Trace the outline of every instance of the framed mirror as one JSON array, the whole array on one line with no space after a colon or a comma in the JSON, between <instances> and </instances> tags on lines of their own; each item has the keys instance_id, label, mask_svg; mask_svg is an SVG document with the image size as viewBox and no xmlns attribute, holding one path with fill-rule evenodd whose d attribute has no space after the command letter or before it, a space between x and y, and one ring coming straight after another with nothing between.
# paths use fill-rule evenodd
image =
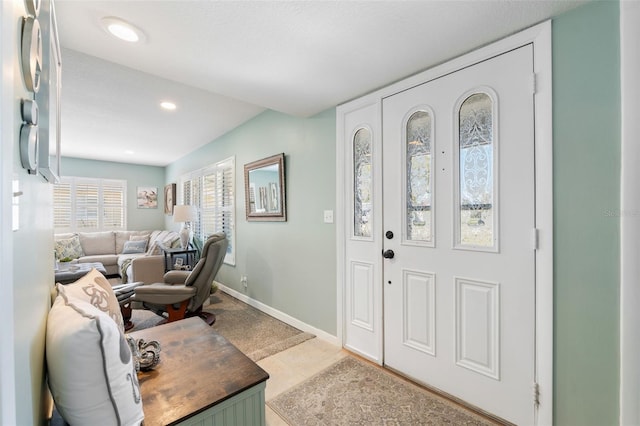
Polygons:
<instances>
[{"instance_id":1,"label":"framed mirror","mask_svg":"<svg viewBox=\"0 0 640 426\"><path fill-rule=\"evenodd\" d=\"M38 170L49 183L57 183L61 174L61 105L60 100L62 79L61 72L62 66L61 53L54 2L47 0L40 2L40 19L43 36L42 44L44 68L41 80L41 88L35 96L40 112L40 140Z\"/></svg>"},{"instance_id":2,"label":"framed mirror","mask_svg":"<svg viewBox=\"0 0 640 426\"><path fill-rule=\"evenodd\" d=\"M282 153L244 165L245 197L246 215L247 221L286 221L286 213L284 159L284 153Z\"/></svg>"}]
</instances>

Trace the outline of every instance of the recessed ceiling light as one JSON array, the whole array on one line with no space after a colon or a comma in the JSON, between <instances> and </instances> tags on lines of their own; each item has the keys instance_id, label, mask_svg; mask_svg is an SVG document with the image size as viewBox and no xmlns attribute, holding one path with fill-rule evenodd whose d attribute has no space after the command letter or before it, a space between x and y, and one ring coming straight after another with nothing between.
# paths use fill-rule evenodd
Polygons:
<instances>
[{"instance_id":1,"label":"recessed ceiling light","mask_svg":"<svg viewBox=\"0 0 640 426\"><path fill-rule=\"evenodd\" d=\"M129 42L136 42L144 40L145 36L142 30L127 22L119 18L113 17L103 17L102 22L103 28L110 34L122 40Z\"/></svg>"},{"instance_id":2,"label":"recessed ceiling light","mask_svg":"<svg viewBox=\"0 0 640 426\"><path fill-rule=\"evenodd\" d=\"M124 152L127 154L131 155L135 153L133 150L125 150Z\"/></svg>"},{"instance_id":3,"label":"recessed ceiling light","mask_svg":"<svg viewBox=\"0 0 640 426\"><path fill-rule=\"evenodd\" d=\"M160 106L164 109L169 110L171 111L176 109L176 104L172 102L168 101L164 101L160 103Z\"/></svg>"}]
</instances>

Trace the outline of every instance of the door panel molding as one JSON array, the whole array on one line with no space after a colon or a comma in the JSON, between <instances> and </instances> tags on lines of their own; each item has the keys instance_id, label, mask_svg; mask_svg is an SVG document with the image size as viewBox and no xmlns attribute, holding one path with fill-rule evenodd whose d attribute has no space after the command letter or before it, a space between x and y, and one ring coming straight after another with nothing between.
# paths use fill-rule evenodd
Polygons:
<instances>
[{"instance_id":1,"label":"door panel molding","mask_svg":"<svg viewBox=\"0 0 640 426\"><path fill-rule=\"evenodd\" d=\"M349 316L351 324L370 332L374 332L374 272L373 274L374 264L369 262L355 261L351 263L351 286L349 290L351 303L350 314Z\"/></svg>"},{"instance_id":2,"label":"door panel molding","mask_svg":"<svg viewBox=\"0 0 640 426\"><path fill-rule=\"evenodd\" d=\"M463 367L496 380L500 380L500 287L499 283L459 277L454 277L455 295L455 320L456 364ZM479 312L478 307L484 308Z\"/></svg>"},{"instance_id":3,"label":"door panel molding","mask_svg":"<svg viewBox=\"0 0 640 426\"><path fill-rule=\"evenodd\" d=\"M408 347L425 353L434 356L436 355L436 303L435 299L436 291L436 275L435 273L406 269L402 269L402 289L403 344ZM424 301L423 305L428 307L426 311L422 311L419 306L415 305L420 301ZM423 327L415 327L416 324L423 325Z\"/></svg>"}]
</instances>

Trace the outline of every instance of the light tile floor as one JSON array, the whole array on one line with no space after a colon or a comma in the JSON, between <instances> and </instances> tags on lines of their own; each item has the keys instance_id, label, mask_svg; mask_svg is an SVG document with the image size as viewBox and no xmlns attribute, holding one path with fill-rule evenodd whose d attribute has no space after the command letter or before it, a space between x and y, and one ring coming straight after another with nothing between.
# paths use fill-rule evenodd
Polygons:
<instances>
[{"instance_id":1,"label":"light tile floor","mask_svg":"<svg viewBox=\"0 0 640 426\"><path fill-rule=\"evenodd\" d=\"M339 347L321 339L313 338L289 349L258 361L257 364L269 373L270 377L267 383L264 399L268 402L283 392L311 377L346 356L347 352ZM279 426L288 424L267 405L266 410L266 426Z\"/></svg>"}]
</instances>

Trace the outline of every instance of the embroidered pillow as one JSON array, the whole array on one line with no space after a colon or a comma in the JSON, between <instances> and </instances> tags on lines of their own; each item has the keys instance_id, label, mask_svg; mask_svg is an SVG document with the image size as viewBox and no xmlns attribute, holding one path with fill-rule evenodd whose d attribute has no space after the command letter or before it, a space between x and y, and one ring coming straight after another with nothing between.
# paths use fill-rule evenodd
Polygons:
<instances>
[{"instance_id":1,"label":"embroidered pillow","mask_svg":"<svg viewBox=\"0 0 640 426\"><path fill-rule=\"evenodd\" d=\"M58 260L66 258L76 259L84 255L80 242L78 235L75 235L71 237L66 239L62 239L55 241L55 249L56 257Z\"/></svg>"},{"instance_id":2,"label":"embroidered pillow","mask_svg":"<svg viewBox=\"0 0 640 426\"><path fill-rule=\"evenodd\" d=\"M68 296L87 302L103 312L110 317L121 331L124 332L124 324L119 303L112 289L111 285L103 275L94 268L89 273L72 283L64 285L57 283L58 294L62 293Z\"/></svg>"},{"instance_id":3,"label":"embroidered pillow","mask_svg":"<svg viewBox=\"0 0 640 426\"><path fill-rule=\"evenodd\" d=\"M57 410L68 424L88 425L101 424L140 425L144 418L140 388L132 354L124 335L106 313L87 302L67 294L62 289L57 296L48 316L46 335L46 356L48 371L48 382Z\"/></svg>"},{"instance_id":4,"label":"embroidered pillow","mask_svg":"<svg viewBox=\"0 0 640 426\"><path fill-rule=\"evenodd\" d=\"M127 241L124 243L124 247L122 253L123 254L141 253L145 253L146 249L147 242L146 239L145 240L135 241Z\"/></svg>"}]
</instances>

